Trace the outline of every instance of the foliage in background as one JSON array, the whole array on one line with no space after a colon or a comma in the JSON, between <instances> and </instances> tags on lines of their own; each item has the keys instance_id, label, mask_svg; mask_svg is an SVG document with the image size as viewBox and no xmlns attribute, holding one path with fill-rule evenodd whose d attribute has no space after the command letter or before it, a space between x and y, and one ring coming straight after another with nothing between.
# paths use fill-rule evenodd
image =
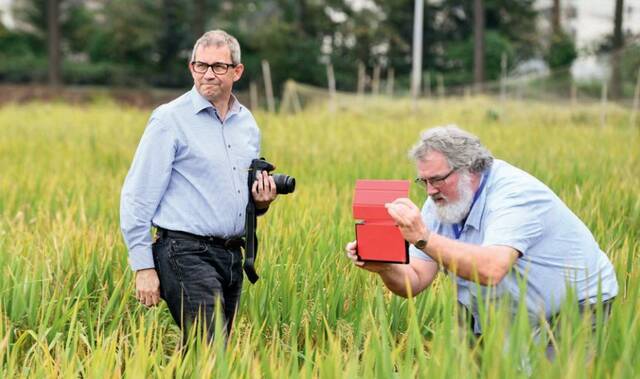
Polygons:
<instances>
[{"instance_id":1,"label":"foliage in background","mask_svg":"<svg viewBox=\"0 0 640 379\"><path fill-rule=\"evenodd\" d=\"M622 52L621 61L621 78L629 78L632 79L623 81L622 94L629 97L633 96L637 81L640 80L640 39L635 43L630 45Z\"/></svg>"},{"instance_id":2,"label":"foliage in background","mask_svg":"<svg viewBox=\"0 0 640 379\"><path fill-rule=\"evenodd\" d=\"M545 57L551 69L556 69L570 66L577 56L577 51L574 39L567 33L561 31L561 32L556 33L552 36L550 45Z\"/></svg>"},{"instance_id":3,"label":"foliage in background","mask_svg":"<svg viewBox=\"0 0 640 379\"><path fill-rule=\"evenodd\" d=\"M253 80L263 92L261 60L265 59L271 62L274 90L279 97L286 79L327 88L325 62L333 63L338 90L355 91L358 78L357 62L365 63L367 75L367 90L371 89L373 67L381 66L381 79L385 81L388 68L394 68L396 88L401 92L409 88L414 0L374 0L363 2L340 0L134 0L96 0L89 2L78 0L59 0L61 4L62 76L65 84L94 84L124 87L156 87L185 88L192 84L186 65L194 42L206 29L222 28L237 36L242 46L245 75L235 88L245 92ZM564 73L576 56L575 44L568 34L561 32L550 38L537 30L538 11L534 7L535 0L485 0L485 79L495 81L501 76L501 55L506 54L509 71L531 58L544 58L551 68ZM442 0L425 4L423 31L423 72L430 75L431 93L437 91L437 77L441 76L448 91L462 93L462 86L471 83L473 69L473 2L465 0ZM43 83L47 80L46 23L46 2L37 0L15 0L17 28L12 31L0 26L0 82ZM640 56L631 36L627 36L628 45L621 59L622 91L625 97L632 97ZM611 42L606 40L599 51L609 51ZM547 81L556 81L556 74Z\"/></svg>"},{"instance_id":4,"label":"foliage in background","mask_svg":"<svg viewBox=\"0 0 640 379\"><path fill-rule=\"evenodd\" d=\"M333 61L338 89L355 90L357 62L364 62L370 77L375 64L384 68L393 67L399 82L406 81L411 69L411 49L414 2L410 0L374 0L361 4L343 0L268 0L262 1L240 0L235 1L191 0L97 0L90 3L78 0L59 0L61 4L61 28L64 83L85 84L89 83L134 86L184 87L191 83L185 64L194 41L202 33L199 24L206 29L223 28L237 36L243 47L243 59L247 66L247 79L239 83L240 89L247 88L249 80L262 78L260 60L267 59L271 62L275 89L278 93L287 78L318 86L326 86L325 62ZM472 56L468 54L467 44L472 38L472 9L469 1L445 0L425 5L423 70L445 74L445 84L457 84L467 79L464 73ZM46 2L35 0L16 0L16 16L20 26L14 31L0 33L0 59L0 80L12 82L40 82L47 71L41 63L46 57ZM487 40L487 78L496 78L500 71L493 62L505 51L510 55L509 64L523 60L536 54L535 25L536 12L531 1L486 0Z\"/></svg>"},{"instance_id":5,"label":"foliage in background","mask_svg":"<svg viewBox=\"0 0 640 379\"><path fill-rule=\"evenodd\" d=\"M445 56L445 60L448 64L445 78L448 85L461 85L472 82L473 78L473 57L474 43L472 35L469 39L451 44ZM495 81L499 79L501 74L501 64L502 56L504 53L508 62L513 62L515 55L515 51L509 41L496 31L488 31L485 35L485 54L486 80L491 81Z\"/></svg>"}]
</instances>

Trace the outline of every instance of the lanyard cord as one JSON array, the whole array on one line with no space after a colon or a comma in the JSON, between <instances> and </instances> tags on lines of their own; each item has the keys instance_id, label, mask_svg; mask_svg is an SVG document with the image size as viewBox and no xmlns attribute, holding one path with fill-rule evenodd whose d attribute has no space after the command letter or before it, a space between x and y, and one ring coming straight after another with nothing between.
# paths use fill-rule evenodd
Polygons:
<instances>
[{"instance_id":1,"label":"lanyard cord","mask_svg":"<svg viewBox=\"0 0 640 379\"><path fill-rule=\"evenodd\" d=\"M469 213L470 212L483 190L489 173L488 172L483 174L480 185L476 191L473 200L469 209ZM455 236L455 239L458 240L462 233L466 222L466 218L459 224L452 224L452 228Z\"/></svg>"}]
</instances>

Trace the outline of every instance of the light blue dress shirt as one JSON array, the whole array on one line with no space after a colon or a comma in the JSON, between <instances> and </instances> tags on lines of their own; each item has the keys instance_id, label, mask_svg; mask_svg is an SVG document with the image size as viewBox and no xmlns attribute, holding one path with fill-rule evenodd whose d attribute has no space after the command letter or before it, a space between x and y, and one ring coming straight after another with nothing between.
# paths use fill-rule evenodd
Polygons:
<instances>
[{"instance_id":1,"label":"light blue dress shirt","mask_svg":"<svg viewBox=\"0 0 640 379\"><path fill-rule=\"evenodd\" d=\"M260 133L255 120L249 110L240 104L235 97L224 121L220 119L214 106L194 88L182 96L155 109L149 120L122 188L120 210L121 228L129 253L129 262L133 270L137 270L154 267L151 249L152 241L150 231L152 224L166 229L187 232L199 235L226 238L243 235L248 192L247 183L248 169L252 160L258 157L260 149Z\"/></svg>"},{"instance_id":2,"label":"light blue dress shirt","mask_svg":"<svg viewBox=\"0 0 640 379\"><path fill-rule=\"evenodd\" d=\"M463 242L484 246L501 245L512 247L522 254L516 261L512 269L497 286L488 287L457 277L458 301L464 305L478 321L475 325L476 333L481 333L478 293L485 299L510 298L511 312L515 314L519 301L525 301L531 323L536 326L541 314L548 318L558 312L567 295L568 285L575 289L579 301L596 303L600 284L603 301L615 297L618 291L618 285L614 269L609 259L599 247L592 234L580 219L545 185L533 176L501 160L495 160L490 170L485 173L484 186L472 207L462 230L451 224L444 224L437 221L434 202L429 198L422 208L422 216L428 228L440 235ZM428 260L432 259L411 245L410 252L412 257ZM518 283L524 279L526 291L522 299Z\"/></svg>"}]
</instances>

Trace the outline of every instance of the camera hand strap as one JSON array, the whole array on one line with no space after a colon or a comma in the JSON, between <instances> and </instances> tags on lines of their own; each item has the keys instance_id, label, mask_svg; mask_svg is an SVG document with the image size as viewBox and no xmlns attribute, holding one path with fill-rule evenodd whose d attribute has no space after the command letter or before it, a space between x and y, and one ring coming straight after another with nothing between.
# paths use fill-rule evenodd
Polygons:
<instances>
[{"instance_id":1,"label":"camera hand strap","mask_svg":"<svg viewBox=\"0 0 640 379\"><path fill-rule=\"evenodd\" d=\"M259 279L254 266L255 259L257 252L258 242L256 232L257 217L256 212L255 204L249 192L249 200L246 208L245 231L245 238L246 242L245 249L245 255L243 268L247 276L251 283L255 283Z\"/></svg>"}]
</instances>

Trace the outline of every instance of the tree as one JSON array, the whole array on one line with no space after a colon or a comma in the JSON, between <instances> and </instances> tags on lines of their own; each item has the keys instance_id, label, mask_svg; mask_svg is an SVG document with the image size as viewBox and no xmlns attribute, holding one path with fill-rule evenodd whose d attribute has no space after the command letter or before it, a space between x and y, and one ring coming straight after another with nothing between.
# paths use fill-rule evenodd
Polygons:
<instances>
[{"instance_id":1,"label":"tree","mask_svg":"<svg viewBox=\"0 0 640 379\"><path fill-rule=\"evenodd\" d=\"M443 56L443 60L449 62L450 66L445 78L449 85L466 85L474 82L473 72L474 68L474 43L473 39L465 39L467 40L451 43ZM501 72L501 63L502 55L505 54L508 62L514 61L515 51L512 44L505 36L498 32L493 30L488 30L485 34L484 52L485 50L485 81L494 81L499 79Z\"/></svg>"},{"instance_id":2,"label":"tree","mask_svg":"<svg viewBox=\"0 0 640 379\"><path fill-rule=\"evenodd\" d=\"M481 91L484 80L484 72L485 68L484 63L485 54L484 45L485 23L483 0L474 0L474 83L477 90Z\"/></svg>"},{"instance_id":3,"label":"tree","mask_svg":"<svg viewBox=\"0 0 640 379\"><path fill-rule=\"evenodd\" d=\"M260 76L260 61L265 58L271 61L273 78L276 89L287 78L322 86L326 84L325 61L332 60L338 87L347 90L355 89L357 61L363 62L370 73L375 66L394 68L398 85L407 87L411 63L411 49L414 0L370 0L364 1L342 0L224 0L56 0L59 5L59 48L62 58L62 74L66 83L93 83L127 85L187 86L190 80L185 64L194 41L209 27L224 29L237 37L242 47L242 60L247 70L237 88L246 88L250 79ZM474 69L474 2L467 0L425 1L423 29L423 66L426 71L443 73L447 85L472 82ZM534 55L536 43L534 0L482 0L484 20L484 80L496 78L500 54L508 52L510 64ZM24 27L17 32L0 35L0 78L45 81L48 74L47 55L48 39L47 2L40 0L14 0L22 10L15 14Z\"/></svg>"},{"instance_id":4,"label":"tree","mask_svg":"<svg viewBox=\"0 0 640 379\"><path fill-rule=\"evenodd\" d=\"M567 33L564 30L561 23L561 0L553 0L553 4L551 10L551 28L550 41L547 49L545 53L545 58L549 66L553 69L566 68L570 66L577 56L577 51L575 45L574 39Z\"/></svg>"},{"instance_id":5,"label":"tree","mask_svg":"<svg viewBox=\"0 0 640 379\"><path fill-rule=\"evenodd\" d=\"M573 38L568 34L561 30L552 35L551 42L546 54L545 58L550 68L555 69L566 68L570 66L577 56L577 52Z\"/></svg>"},{"instance_id":6,"label":"tree","mask_svg":"<svg viewBox=\"0 0 640 379\"><path fill-rule=\"evenodd\" d=\"M197 37L205 33L206 25L206 16L207 12L206 0L194 0L194 8L195 8L193 13L194 17L193 22L193 35Z\"/></svg>"},{"instance_id":7,"label":"tree","mask_svg":"<svg viewBox=\"0 0 640 379\"><path fill-rule=\"evenodd\" d=\"M621 84L621 56L624 45L624 38L622 30L624 1L622 0L616 0L615 7L613 38L613 46L611 65L612 66L611 89L611 96L615 98L621 97L622 93Z\"/></svg>"},{"instance_id":8,"label":"tree","mask_svg":"<svg viewBox=\"0 0 640 379\"><path fill-rule=\"evenodd\" d=\"M109 65L111 72L111 83L119 85L134 85L151 84L155 77L155 73L163 71L158 64L161 58L160 41L165 35L163 25L162 4L154 0L140 0L133 2L125 0L111 0L106 2L101 12L101 21L99 29L93 37L89 51L91 62L103 62Z\"/></svg>"},{"instance_id":9,"label":"tree","mask_svg":"<svg viewBox=\"0 0 640 379\"><path fill-rule=\"evenodd\" d=\"M85 55L89 46L87 42L93 35L93 15L86 8L85 2L81 0L16 0L14 4L14 13L17 27L8 36L15 46L2 51L3 59L7 61L7 65L10 69L8 77L18 81L27 81L48 82L55 86L66 81L68 70L74 66L65 64L69 56L79 57Z\"/></svg>"},{"instance_id":10,"label":"tree","mask_svg":"<svg viewBox=\"0 0 640 379\"><path fill-rule=\"evenodd\" d=\"M184 84L185 80L188 76L186 68L189 53L193 42L191 36L192 31L189 28L189 17L185 10L185 5L183 0L162 0L162 6L160 11L161 25L161 31L157 39L157 43L154 47L159 57L156 67L160 69L155 70L155 77L153 81L155 85L174 87L178 87Z\"/></svg>"},{"instance_id":11,"label":"tree","mask_svg":"<svg viewBox=\"0 0 640 379\"><path fill-rule=\"evenodd\" d=\"M436 71L443 73L446 85L472 83L474 70L474 2L467 0L443 0L439 3L433 2L424 15L430 19L424 23L433 30L429 34L431 39L428 53L427 66ZM520 61L524 61L538 54L540 50L539 36L536 31L535 25L537 12L533 0L483 0L485 23L484 52L484 80L496 80L500 74L500 61L503 52L508 56L508 67L512 67Z\"/></svg>"},{"instance_id":12,"label":"tree","mask_svg":"<svg viewBox=\"0 0 640 379\"><path fill-rule=\"evenodd\" d=\"M561 30L561 4L560 0L553 0L552 13L552 34L556 34L560 32Z\"/></svg>"},{"instance_id":13,"label":"tree","mask_svg":"<svg viewBox=\"0 0 640 379\"><path fill-rule=\"evenodd\" d=\"M48 73L49 81L49 85L55 87L59 86L62 82L61 75L61 60L60 37L60 5L58 0L47 0L47 22L48 30L47 37L49 68Z\"/></svg>"}]
</instances>

